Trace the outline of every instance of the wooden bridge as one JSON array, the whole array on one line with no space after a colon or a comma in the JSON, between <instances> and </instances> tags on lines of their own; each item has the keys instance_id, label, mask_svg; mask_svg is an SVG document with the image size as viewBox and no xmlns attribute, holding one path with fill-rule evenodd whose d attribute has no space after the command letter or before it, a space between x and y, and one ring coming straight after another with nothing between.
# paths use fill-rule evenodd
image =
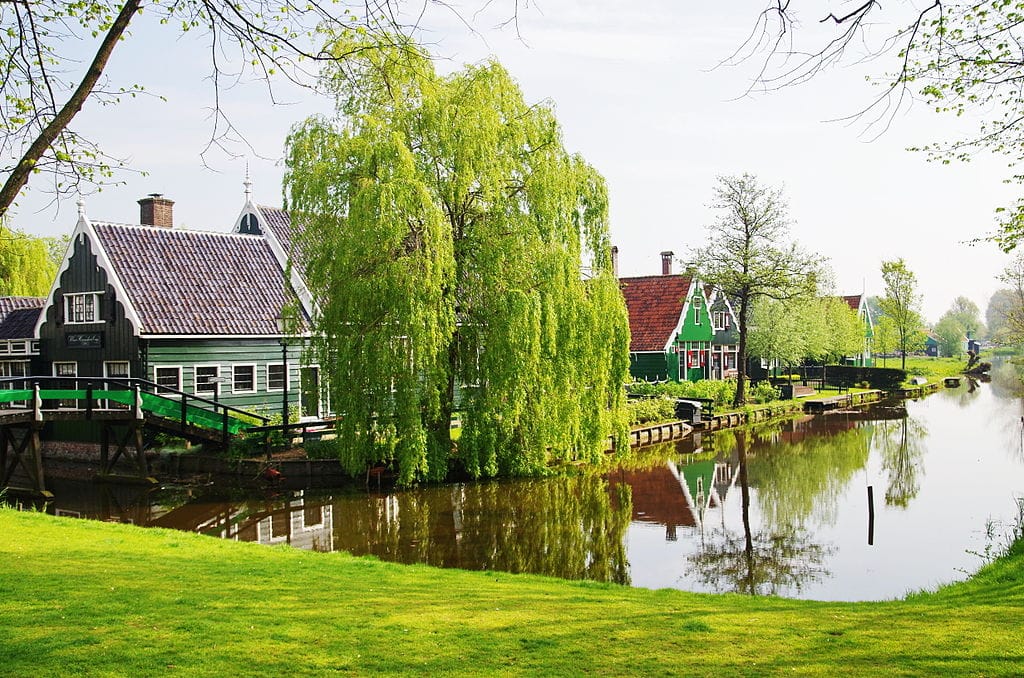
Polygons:
<instances>
[{"instance_id":1,"label":"wooden bridge","mask_svg":"<svg viewBox=\"0 0 1024 678\"><path fill-rule=\"evenodd\" d=\"M61 421L90 421L99 424L101 457L99 478L112 478L115 464L123 457L132 462L135 474L119 478L152 483L145 454L156 434L165 433L191 441L219 448L227 447L231 437L246 430L267 426L267 418L208 399L135 378L113 378L19 377L0 379L0 488L37 495L47 496L41 453L40 432L45 423ZM29 488L12 487L10 483L19 466L29 481Z\"/></svg>"}]
</instances>

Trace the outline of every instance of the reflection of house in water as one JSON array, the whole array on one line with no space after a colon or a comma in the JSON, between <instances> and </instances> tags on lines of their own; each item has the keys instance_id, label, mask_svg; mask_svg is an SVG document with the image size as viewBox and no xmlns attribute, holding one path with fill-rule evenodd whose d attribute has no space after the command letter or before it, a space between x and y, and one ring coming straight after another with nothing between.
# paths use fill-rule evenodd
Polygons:
<instances>
[{"instance_id":1,"label":"reflection of house in water","mask_svg":"<svg viewBox=\"0 0 1024 678\"><path fill-rule=\"evenodd\" d=\"M191 531L223 538L267 544L288 544L297 548L324 552L333 550L333 506L320 500L308 500L300 490L288 499L263 502L249 502L241 504L219 503L197 503L181 506L154 520L151 525Z\"/></svg>"},{"instance_id":2,"label":"reflection of house in water","mask_svg":"<svg viewBox=\"0 0 1024 678\"><path fill-rule=\"evenodd\" d=\"M725 496L738 477L738 465L731 460L706 460L683 465L670 461L659 467L635 471L618 471L608 476L610 487L623 482L632 488L633 522L656 524L665 526L667 542L677 540L677 528L685 527L702 529L708 511L722 508Z\"/></svg>"}]
</instances>

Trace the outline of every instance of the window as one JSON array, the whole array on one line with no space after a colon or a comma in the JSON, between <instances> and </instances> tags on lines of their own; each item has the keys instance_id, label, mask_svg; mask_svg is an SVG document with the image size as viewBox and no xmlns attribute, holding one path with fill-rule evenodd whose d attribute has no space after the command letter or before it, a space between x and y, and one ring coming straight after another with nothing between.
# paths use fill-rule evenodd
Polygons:
<instances>
[{"instance_id":1,"label":"window","mask_svg":"<svg viewBox=\"0 0 1024 678\"><path fill-rule=\"evenodd\" d=\"M284 391L288 386L284 366L282 363L269 363L267 366L267 391Z\"/></svg>"},{"instance_id":2,"label":"window","mask_svg":"<svg viewBox=\"0 0 1024 678\"><path fill-rule=\"evenodd\" d=\"M158 366L154 368L154 380L158 385L168 389L180 390L181 380L181 368L176 366Z\"/></svg>"},{"instance_id":3,"label":"window","mask_svg":"<svg viewBox=\"0 0 1024 678\"><path fill-rule=\"evenodd\" d=\"M54 377L70 377L72 378L77 376L77 362L53 362ZM77 401L72 399L58 400L59 407L77 407ZM65 382L60 383L58 387L64 389L74 389L76 386L75 382L70 380Z\"/></svg>"},{"instance_id":4,"label":"window","mask_svg":"<svg viewBox=\"0 0 1024 678\"><path fill-rule=\"evenodd\" d=\"M104 363L104 373L107 378L118 379L126 379L130 377L130 367L128 361L108 361Z\"/></svg>"},{"instance_id":5,"label":"window","mask_svg":"<svg viewBox=\"0 0 1024 678\"><path fill-rule=\"evenodd\" d=\"M197 394L204 394L215 395L218 390L218 384L216 380L219 379L219 366L215 365L197 365L194 369L195 380L194 391Z\"/></svg>"},{"instance_id":6,"label":"window","mask_svg":"<svg viewBox=\"0 0 1024 678\"><path fill-rule=\"evenodd\" d=\"M28 361L0 361L0 378L18 377L27 376L29 373L29 365Z\"/></svg>"},{"instance_id":7,"label":"window","mask_svg":"<svg viewBox=\"0 0 1024 678\"><path fill-rule=\"evenodd\" d=\"M28 346L29 342L25 341L11 341L9 345L9 349L11 354L24 354L28 352Z\"/></svg>"},{"instance_id":8,"label":"window","mask_svg":"<svg viewBox=\"0 0 1024 678\"><path fill-rule=\"evenodd\" d=\"M255 392L255 365L233 365L233 372L232 393L250 393Z\"/></svg>"},{"instance_id":9,"label":"window","mask_svg":"<svg viewBox=\"0 0 1024 678\"><path fill-rule=\"evenodd\" d=\"M101 293L96 292L64 294L65 310L66 323L92 323L101 322L100 309L100 303Z\"/></svg>"},{"instance_id":10,"label":"window","mask_svg":"<svg viewBox=\"0 0 1024 678\"><path fill-rule=\"evenodd\" d=\"M692 298L692 305L694 313L693 321L695 325L701 325L701 299L698 295Z\"/></svg>"},{"instance_id":11,"label":"window","mask_svg":"<svg viewBox=\"0 0 1024 678\"><path fill-rule=\"evenodd\" d=\"M729 328L728 313L724 311L715 311L713 314L713 328L716 330L724 330Z\"/></svg>"}]
</instances>

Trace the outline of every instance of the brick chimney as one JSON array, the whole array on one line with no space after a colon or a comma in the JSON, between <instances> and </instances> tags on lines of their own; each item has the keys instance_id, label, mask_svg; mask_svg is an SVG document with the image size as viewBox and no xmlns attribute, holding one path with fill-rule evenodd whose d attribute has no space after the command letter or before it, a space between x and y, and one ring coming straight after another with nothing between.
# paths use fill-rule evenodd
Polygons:
<instances>
[{"instance_id":1,"label":"brick chimney","mask_svg":"<svg viewBox=\"0 0 1024 678\"><path fill-rule=\"evenodd\" d=\"M162 194L154 193L138 201L140 208L140 224L168 228L173 228L173 207L174 201L163 197Z\"/></svg>"},{"instance_id":2,"label":"brick chimney","mask_svg":"<svg viewBox=\"0 0 1024 678\"><path fill-rule=\"evenodd\" d=\"M619 263L618 258L619 250L617 246L611 246L611 263L613 276L617 279L619 276Z\"/></svg>"},{"instance_id":3,"label":"brick chimney","mask_svg":"<svg viewBox=\"0 0 1024 678\"><path fill-rule=\"evenodd\" d=\"M672 251L661 251L662 267L662 275L672 275L672 261L674 254Z\"/></svg>"}]
</instances>

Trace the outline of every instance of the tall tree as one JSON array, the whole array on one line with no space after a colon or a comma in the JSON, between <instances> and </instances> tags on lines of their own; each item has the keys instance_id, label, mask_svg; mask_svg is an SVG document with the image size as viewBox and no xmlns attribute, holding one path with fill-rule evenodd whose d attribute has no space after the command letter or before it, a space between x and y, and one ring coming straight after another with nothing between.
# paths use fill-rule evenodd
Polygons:
<instances>
[{"instance_id":1,"label":"tall tree","mask_svg":"<svg viewBox=\"0 0 1024 678\"><path fill-rule=\"evenodd\" d=\"M0 227L0 296L43 296L48 293L57 271L57 265L51 260L49 239L35 237L19 231Z\"/></svg>"},{"instance_id":2,"label":"tall tree","mask_svg":"<svg viewBox=\"0 0 1024 678\"><path fill-rule=\"evenodd\" d=\"M914 346L915 335L919 334L923 325L920 309L921 298L917 290L917 282L915 274L908 269L902 258L895 260L882 262L881 270L885 291L880 303L883 312L891 321L897 336L897 345L902 354L901 369L905 369L906 354Z\"/></svg>"},{"instance_id":3,"label":"tall tree","mask_svg":"<svg viewBox=\"0 0 1024 678\"><path fill-rule=\"evenodd\" d=\"M963 327L965 334L969 334L971 338L983 338L986 334L986 326L982 320L979 306L965 296L958 296L954 300L947 312L953 318Z\"/></svg>"},{"instance_id":4,"label":"tall tree","mask_svg":"<svg viewBox=\"0 0 1024 678\"><path fill-rule=\"evenodd\" d=\"M718 212L718 220L707 227L707 245L693 253L690 264L704 281L720 288L736 305L738 330L738 377L734 406L744 403L750 322L754 305L759 299L790 300L814 294L820 272L819 261L793 243L787 243L789 222L788 209L780 190L762 185L752 174L737 176L720 176L714 192L713 208Z\"/></svg>"},{"instance_id":5,"label":"tall tree","mask_svg":"<svg viewBox=\"0 0 1024 678\"><path fill-rule=\"evenodd\" d=\"M77 133L72 122L86 104L109 105L146 92L145 83L113 84L104 76L118 45L132 38L129 28L144 14L168 30L202 35L209 41L212 124L210 144L227 149L225 142L238 139L237 130L219 103L232 83L249 76L266 79L269 88L276 77L300 84L313 84L320 64L346 58L347 54L319 50L320 31L356 28L378 35L413 32L427 6L404 10L399 0L384 0L366 3L344 0L328 3L287 0L180 0L173 2L134 0L38 0L0 3L0 148L4 157L0 195L0 219L4 216L34 174L49 175L48 189L60 196L112 178L123 162L104 153L100 144ZM92 59L80 59L81 50L92 50ZM508 10L514 17L519 5L513 4Z\"/></svg>"},{"instance_id":6,"label":"tall tree","mask_svg":"<svg viewBox=\"0 0 1024 678\"><path fill-rule=\"evenodd\" d=\"M628 366L629 329L624 302L611 268L606 189L602 177L579 157L567 153L550 103L528 104L511 76L494 60L438 76L428 55L408 40L344 33L327 47L331 53L352 55L326 69L324 85L338 96L338 117L313 117L295 127L287 142L286 194L294 220L305 228L299 237L305 271L321 309L315 322L315 351L328 371L333 407L343 414L339 426L342 462L354 473L379 460L396 460L402 483L445 477L453 451L449 419L460 408L462 427L456 459L471 476L539 473L551 462L599 459L609 435L624 433L622 409Z\"/></svg>"},{"instance_id":7,"label":"tall tree","mask_svg":"<svg viewBox=\"0 0 1024 678\"><path fill-rule=\"evenodd\" d=\"M947 311L934 326L933 331L939 341L939 354L947 357L959 357L963 355L966 330L960 320Z\"/></svg>"},{"instance_id":8,"label":"tall tree","mask_svg":"<svg viewBox=\"0 0 1024 678\"><path fill-rule=\"evenodd\" d=\"M1024 253L1017 253L1011 261L996 278L1008 287L1001 298L1001 310L997 310L1001 323L1001 329L998 338L1002 344L1015 344L1024 341ZM988 311L992 313L992 302Z\"/></svg>"},{"instance_id":9,"label":"tall tree","mask_svg":"<svg viewBox=\"0 0 1024 678\"><path fill-rule=\"evenodd\" d=\"M1002 288L993 293L986 309L986 321L990 340L998 344L1009 344L1018 343L1012 323L1013 319L1014 309L1018 308L1018 296L1012 289Z\"/></svg>"},{"instance_id":10,"label":"tall tree","mask_svg":"<svg viewBox=\"0 0 1024 678\"><path fill-rule=\"evenodd\" d=\"M834 65L892 63L890 71L870 76L881 85L878 96L861 109L863 119L884 129L896 115L915 100L923 101L927 108L962 122L965 113L976 113L980 121L975 131L961 138L916 148L943 162L968 160L980 150L1005 155L1011 168L1024 158L1024 102L1019 89L1022 68L1021 45L1024 41L1024 3L1020 0L984 0L881 3L877 0L857 1L837 10L835 2L800 2L769 0L758 15L751 34L735 55L741 59L763 50L768 51L753 88L776 89L801 83ZM1024 236L1024 197L1012 205L997 209L998 230L993 239L1006 251L1013 249ZM1012 171L1009 181L1023 182L1024 174ZM814 21L804 21L808 14Z\"/></svg>"}]
</instances>

